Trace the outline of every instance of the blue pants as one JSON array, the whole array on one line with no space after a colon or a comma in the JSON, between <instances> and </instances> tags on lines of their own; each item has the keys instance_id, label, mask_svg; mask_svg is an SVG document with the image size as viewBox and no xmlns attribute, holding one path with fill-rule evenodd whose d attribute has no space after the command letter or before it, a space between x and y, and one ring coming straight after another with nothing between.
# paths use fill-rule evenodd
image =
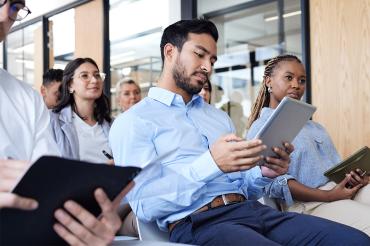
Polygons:
<instances>
[{"instance_id":1,"label":"blue pants","mask_svg":"<svg viewBox=\"0 0 370 246\"><path fill-rule=\"evenodd\" d=\"M295 213L281 212L264 205L256 201L246 201L244 202L220 207L189 216L184 220L176 225L170 235L170 240L173 242L185 243L199 245L303 245L370 245L370 238L362 232L348 226L317 217Z\"/></svg>"}]
</instances>

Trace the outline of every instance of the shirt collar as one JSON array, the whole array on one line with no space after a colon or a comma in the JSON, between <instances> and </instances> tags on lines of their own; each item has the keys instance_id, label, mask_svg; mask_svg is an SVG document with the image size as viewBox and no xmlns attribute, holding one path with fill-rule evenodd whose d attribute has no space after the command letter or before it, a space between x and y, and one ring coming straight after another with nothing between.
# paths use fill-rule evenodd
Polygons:
<instances>
[{"instance_id":1,"label":"shirt collar","mask_svg":"<svg viewBox=\"0 0 370 246\"><path fill-rule=\"evenodd\" d=\"M260 118L265 119L269 117L274 111L274 109L269 107L263 107L260 114Z\"/></svg>"},{"instance_id":2,"label":"shirt collar","mask_svg":"<svg viewBox=\"0 0 370 246\"><path fill-rule=\"evenodd\" d=\"M179 95L171 91L158 87L153 87L149 89L148 97L149 97L164 104L168 106L175 105L185 105L182 96ZM197 95L193 95L191 101L187 104L190 105L191 103L203 105L204 101L203 98L196 94Z\"/></svg>"}]
</instances>

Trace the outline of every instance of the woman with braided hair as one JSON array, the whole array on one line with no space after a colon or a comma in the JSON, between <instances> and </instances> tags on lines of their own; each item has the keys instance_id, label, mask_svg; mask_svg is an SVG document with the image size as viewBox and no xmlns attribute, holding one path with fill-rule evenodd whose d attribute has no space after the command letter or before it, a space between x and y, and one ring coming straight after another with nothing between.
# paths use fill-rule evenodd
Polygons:
<instances>
[{"instance_id":1,"label":"woman with braided hair","mask_svg":"<svg viewBox=\"0 0 370 246\"><path fill-rule=\"evenodd\" d=\"M294 140L292 144L296 147L290 156L291 160L288 174L277 177L274 181L265 187L265 194L270 197L278 199L284 210L314 215L352 226L370 235L370 194L369 177L363 174L361 170L352 170L338 185L330 181L322 174L328 169L340 162L340 157L330 137L324 128L319 124L310 120L306 124ZM303 96L305 89L306 76L304 66L296 56L290 55L282 55L271 59L266 65L263 79L257 100L252 107L252 111L247 125L248 129L247 139L253 139L258 131L271 115L282 99L286 96L299 100Z\"/></svg>"}]
</instances>

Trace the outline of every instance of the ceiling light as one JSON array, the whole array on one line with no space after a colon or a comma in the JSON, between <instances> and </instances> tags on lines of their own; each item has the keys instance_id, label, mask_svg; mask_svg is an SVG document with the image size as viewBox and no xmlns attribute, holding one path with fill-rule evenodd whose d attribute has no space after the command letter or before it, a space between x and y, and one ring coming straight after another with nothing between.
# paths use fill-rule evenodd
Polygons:
<instances>
[{"instance_id":1,"label":"ceiling light","mask_svg":"<svg viewBox=\"0 0 370 246\"><path fill-rule=\"evenodd\" d=\"M300 15L301 13L301 11L293 11L295 12L291 12L284 14L283 13L283 18L291 17L293 16ZM263 19L267 22L278 20L278 16L273 16L269 17L266 17Z\"/></svg>"}]
</instances>

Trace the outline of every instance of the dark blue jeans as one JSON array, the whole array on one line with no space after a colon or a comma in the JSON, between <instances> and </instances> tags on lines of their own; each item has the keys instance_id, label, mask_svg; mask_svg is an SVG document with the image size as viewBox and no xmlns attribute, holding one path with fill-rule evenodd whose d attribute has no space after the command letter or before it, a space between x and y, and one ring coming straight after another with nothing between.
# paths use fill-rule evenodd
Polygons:
<instances>
[{"instance_id":1,"label":"dark blue jeans","mask_svg":"<svg viewBox=\"0 0 370 246\"><path fill-rule=\"evenodd\" d=\"M196 214L188 216L185 220L176 225L170 235L170 240L173 242L185 243L199 245L303 245L370 245L370 238L362 232L348 226L317 217L289 212L281 212L264 205L256 201L246 201L244 202L220 207Z\"/></svg>"}]
</instances>

